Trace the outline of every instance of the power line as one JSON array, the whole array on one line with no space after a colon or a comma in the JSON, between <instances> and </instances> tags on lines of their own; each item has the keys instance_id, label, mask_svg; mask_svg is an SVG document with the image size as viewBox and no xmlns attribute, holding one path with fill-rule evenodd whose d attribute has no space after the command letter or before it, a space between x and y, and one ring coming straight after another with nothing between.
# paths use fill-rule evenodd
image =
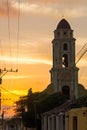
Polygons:
<instances>
[{"instance_id":1,"label":"power line","mask_svg":"<svg viewBox=\"0 0 87 130\"><path fill-rule=\"evenodd\" d=\"M10 15L9 4L9 0L7 0L7 10L8 22L8 29L9 41L9 46L10 52L10 56L12 59L11 47L11 42L10 29ZM11 64L12 66L12 63Z\"/></svg>"},{"instance_id":2,"label":"power line","mask_svg":"<svg viewBox=\"0 0 87 130\"><path fill-rule=\"evenodd\" d=\"M17 65L18 67L18 63L19 51L19 39L20 27L20 0L19 0L18 5L18 11L19 9L18 14L18 24L17 37Z\"/></svg>"},{"instance_id":3,"label":"power line","mask_svg":"<svg viewBox=\"0 0 87 130\"><path fill-rule=\"evenodd\" d=\"M1 86L1 90L2 89L10 94L14 95L15 96L20 97L20 95L13 93L10 91Z\"/></svg>"},{"instance_id":4,"label":"power line","mask_svg":"<svg viewBox=\"0 0 87 130\"><path fill-rule=\"evenodd\" d=\"M77 54L76 57L80 54L82 50L86 47L87 43L85 43Z\"/></svg>"},{"instance_id":5,"label":"power line","mask_svg":"<svg viewBox=\"0 0 87 130\"><path fill-rule=\"evenodd\" d=\"M87 46L86 48L87 42L80 50L77 54L76 57L76 63L75 61L76 65L85 54L87 51Z\"/></svg>"},{"instance_id":6,"label":"power line","mask_svg":"<svg viewBox=\"0 0 87 130\"><path fill-rule=\"evenodd\" d=\"M3 53L2 44L0 39L0 44L1 52L2 58L4 56ZM5 67L5 61L3 59L3 63Z\"/></svg>"},{"instance_id":7,"label":"power line","mask_svg":"<svg viewBox=\"0 0 87 130\"><path fill-rule=\"evenodd\" d=\"M87 67L86 69L87 61L87 59L86 59L83 65L84 66L80 68L80 74L79 78L81 79L86 72ZM84 58L87 57L87 53L85 56L84 54Z\"/></svg>"}]
</instances>

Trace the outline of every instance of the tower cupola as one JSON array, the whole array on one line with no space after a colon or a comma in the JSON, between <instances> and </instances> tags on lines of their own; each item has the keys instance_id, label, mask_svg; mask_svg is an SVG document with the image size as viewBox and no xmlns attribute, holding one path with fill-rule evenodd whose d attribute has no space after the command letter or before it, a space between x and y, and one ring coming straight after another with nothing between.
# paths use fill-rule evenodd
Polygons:
<instances>
[{"instance_id":1,"label":"tower cupola","mask_svg":"<svg viewBox=\"0 0 87 130\"><path fill-rule=\"evenodd\" d=\"M59 23L57 27L57 29L71 29L70 25L67 20L63 19L59 22Z\"/></svg>"},{"instance_id":2,"label":"tower cupola","mask_svg":"<svg viewBox=\"0 0 87 130\"><path fill-rule=\"evenodd\" d=\"M55 39L61 38L59 39L64 38L72 38L73 36L73 30L72 30L70 25L67 20L63 19L58 23L56 30L54 31L54 35Z\"/></svg>"}]
</instances>

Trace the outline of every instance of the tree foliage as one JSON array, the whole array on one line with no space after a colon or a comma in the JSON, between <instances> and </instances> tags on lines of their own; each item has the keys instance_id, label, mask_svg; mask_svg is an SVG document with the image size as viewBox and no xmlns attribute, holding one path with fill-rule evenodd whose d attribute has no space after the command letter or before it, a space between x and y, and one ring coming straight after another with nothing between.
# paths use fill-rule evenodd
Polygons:
<instances>
[{"instance_id":1,"label":"tree foliage","mask_svg":"<svg viewBox=\"0 0 87 130\"><path fill-rule=\"evenodd\" d=\"M40 92L34 92L36 93L32 93L30 94L29 92L27 96L20 98L20 100L16 102L17 106L18 106L16 110L16 112L17 114L22 116L22 119L25 126L30 127L35 127L36 123L37 124L39 125L36 125L40 127L40 122L41 114L54 108L64 103L67 99L65 96L60 93L56 93L49 95L43 92L39 93ZM37 129L39 130L39 128Z\"/></svg>"}]
</instances>

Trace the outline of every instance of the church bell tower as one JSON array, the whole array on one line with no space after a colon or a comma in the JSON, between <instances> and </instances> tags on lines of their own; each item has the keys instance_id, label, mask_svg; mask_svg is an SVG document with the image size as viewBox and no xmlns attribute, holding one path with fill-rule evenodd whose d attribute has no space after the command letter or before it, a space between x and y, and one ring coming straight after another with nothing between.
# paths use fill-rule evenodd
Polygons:
<instances>
[{"instance_id":1,"label":"church bell tower","mask_svg":"<svg viewBox=\"0 0 87 130\"><path fill-rule=\"evenodd\" d=\"M78 96L78 68L76 67L75 60L75 40L76 40L73 36L73 30L71 28L70 24L64 19L62 19L59 23L55 31L54 32L54 38L52 42L53 54L53 65L51 71L50 70L51 76L51 83L53 87L54 92L61 92L67 96L68 96L69 99L77 98Z\"/></svg>"}]
</instances>

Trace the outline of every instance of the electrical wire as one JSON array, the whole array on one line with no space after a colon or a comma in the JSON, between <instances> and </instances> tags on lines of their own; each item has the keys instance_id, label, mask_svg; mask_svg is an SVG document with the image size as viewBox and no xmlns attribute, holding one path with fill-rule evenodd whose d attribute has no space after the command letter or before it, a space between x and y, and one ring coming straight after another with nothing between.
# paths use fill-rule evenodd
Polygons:
<instances>
[{"instance_id":1,"label":"electrical wire","mask_svg":"<svg viewBox=\"0 0 87 130\"><path fill-rule=\"evenodd\" d=\"M85 58L87 55L86 56L87 52L86 54L87 50L87 43L85 43L77 54L76 57L76 65L78 63L79 66L79 61L83 58L87 59L87 58ZM85 59L85 64L84 62L83 67L80 67L79 74L79 81L80 81L84 78L82 78L86 73L85 74L86 70L86 65L87 61ZM85 83L86 81L83 83L86 85ZM80 63L81 63L81 62L80 61ZM85 66L85 67L84 68L84 66ZM83 82L83 81L82 80L82 82Z\"/></svg>"},{"instance_id":2,"label":"electrical wire","mask_svg":"<svg viewBox=\"0 0 87 130\"><path fill-rule=\"evenodd\" d=\"M11 28L10 21L10 11L9 4L9 0L7 0L7 11L8 25L8 34L9 46L10 52L11 64L12 67L12 55L11 42L11 33L10 26ZM19 41L20 27L20 0L19 0L18 5L18 19L17 32L17 67L18 67L18 63L19 51ZM8 90L1 86L0 87L0 88L9 93L10 94L14 95L15 96L20 97L20 95L14 93ZM2 57L3 55L2 46L0 42ZM18 68L17 68L17 69L18 69Z\"/></svg>"},{"instance_id":3,"label":"electrical wire","mask_svg":"<svg viewBox=\"0 0 87 130\"><path fill-rule=\"evenodd\" d=\"M1 40L0 41L0 46L2 58L3 58L4 54L3 56L3 52ZM5 61L3 60L4 68L5 66Z\"/></svg>"},{"instance_id":4,"label":"electrical wire","mask_svg":"<svg viewBox=\"0 0 87 130\"><path fill-rule=\"evenodd\" d=\"M80 54L82 50L86 47L87 43L85 43L78 53L77 52L76 57Z\"/></svg>"},{"instance_id":5,"label":"electrical wire","mask_svg":"<svg viewBox=\"0 0 87 130\"><path fill-rule=\"evenodd\" d=\"M11 38L10 25L10 13L9 4L9 0L7 0L7 8L8 22L8 28L9 42L9 47L10 51L11 63L11 69L12 67L12 56L11 43ZM18 2L18 19L17 32L17 70L18 68L18 64L19 50L19 29L20 25L19 27L20 23L20 0ZM15 83L15 82L14 81L14 83Z\"/></svg>"},{"instance_id":6,"label":"electrical wire","mask_svg":"<svg viewBox=\"0 0 87 130\"><path fill-rule=\"evenodd\" d=\"M9 0L7 0L7 10L8 22L8 31L9 39L9 43L10 55L11 60L12 58L11 45L11 37L10 33L11 35L10 30L10 13L9 4ZM12 65L12 60L11 62L11 67Z\"/></svg>"},{"instance_id":7,"label":"electrical wire","mask_svg":"<svg viewBox=\"0 0 87 130\"><path fill-rule=\"evenodd\" d=\"M87 51L87 46L86 48L87 43L85 43L80 50L75 57L76 57L76 63L75 61L76 65L79 61L84 55Z\"/></svg>"},{"instance_id":8,"label":"electrical wire","mask_svg":"<svg viewBox=\"0 0 87 130\"><path fill-rule=\"evenodd\" d=\"M19 52L19 37L20 33L19 35L20 31L20 0L19 0L18 5L18 11L19 9L18 14L18 24L17 37L17 70L18 68L18 64Z\"/></svg>"},{"instance_id":9,"label":"electrical wire","mask_svg":"<svg viewBox=\"0 0 87 130\"><path fill-rule=\"evenodd\" d=\"M18 0L18 15L17 28L17 53L16 51L17 55L16 54L17 58L17 66L16 70L18 70L18 65L19 65L18 61L19 55L19 41L20 29L20 0ZM17 82L13 81L15 85L15 83Z\"/></svg>"},{"instance_id":10,"label":"electrical wire","mask_svg":"<svg viewBox=\"0 0 87 130\"><path fill-rule=\"evenodd\" d=\"M10 91L1 86L0 88L9 93L10 94L14 95L15 96L20 97L20 95L13 93Z\"/></svg>"},{"instance_id":11,"label":"electrical wire","mask_svg":"<svg viewBox=\"0 0 87 130\"><path fill-rule=\"evenodd\" d=\"M83 76L84 74L85 76L86 71L87 67L86 69L87 61L87 60L86 56L87 58L87 54L85 54L84 57L86 60L85 61L83 66L84 66L86 67L81 67L79 71L80 71L79 74L80 72L79 76L79 80L81 80Z\"/></svg>"}]
</instances>

